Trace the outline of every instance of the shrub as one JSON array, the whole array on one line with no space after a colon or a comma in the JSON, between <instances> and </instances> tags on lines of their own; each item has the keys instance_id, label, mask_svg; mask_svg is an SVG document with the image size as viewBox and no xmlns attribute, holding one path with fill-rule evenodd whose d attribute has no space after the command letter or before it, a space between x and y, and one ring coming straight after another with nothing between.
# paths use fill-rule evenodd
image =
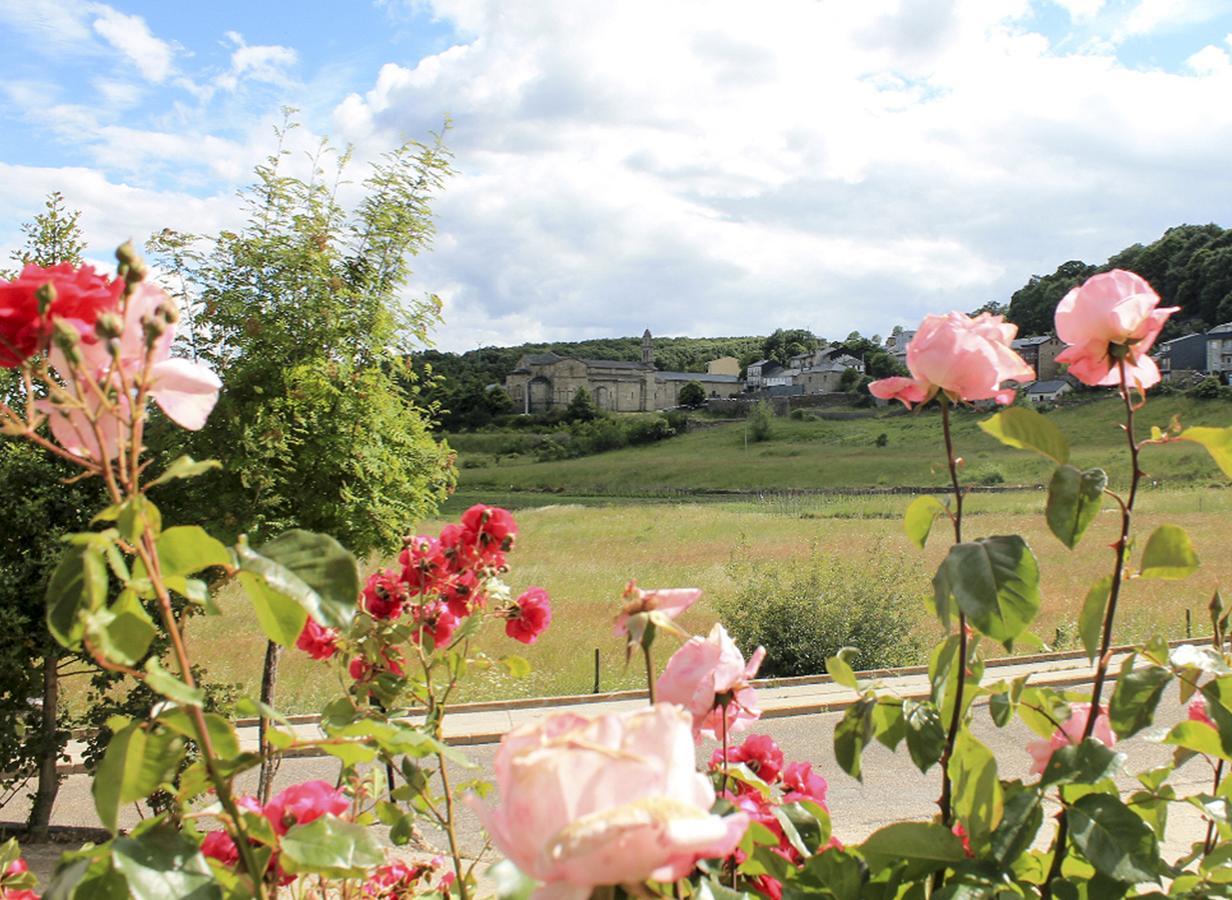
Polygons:
<instances>
[{"instance_id":1,"label":"shrub","mask_svg":"<svg viewBox=\"0 0 1232 900\"><path fill-rule=\"evenodd\" d=\"M772 428L772 422L774 414L772 405L766 401L762 400L753 405L748 414L747 426L749 437L756 442L764 441L770 439Z\"/></svg>"},{"instance_id":2,"label":"shrub","mask_svg":"<svg viewBox=\"0 0 1232 900\"><path fill-rule=\"evenodd\" d=\"M765 676L792 676L824 673L826 658L847 645L859 649L853 665L866 669L919 663L922 645L918 635L919 601L909 586L914 563L878 544L863 557L828 555L813 549L807 559L774 562L752 560L738 547L725 571L739 585L730 599L719 603L717 611L739 646L747 652L762 644L769 651L760 673Z\"/></svg>"},{"instance_id":3,"label":"shrub","mask_svg":"<svg viewBox=\"0 0 1232 900\"><path fill-rule=\"evenodd\" d=\"M687 432L689 419L687 414L680 410L669 410L663 414L665 419L672 430L673 434L683 434Z\"/></svg>"},{"instance_id":4,"label":"shrub","mask_svg":"<svg viewBox=\"0 0 1232 900\"><path fill-rule=\"evenodd\" d=\"M666 417L661 415L632 418L628 420L625 428L628 444L635 445L653 443L673 436L676 432Z\"/></svg>"},{"instance_id":5,"label":"shrub","mask_svg":"<svg viewBox=\"0 0 1232 900\"><path fill-rule=\"evenodd\" d=\"M878 447L886 447L889 443L888 434L883 432L879 434L875 440L875 445Z\"/></svg>"},{"instance_id":6,"label":"shrub","mask_svg":"<svg viewBox=\"0 0 1232 900\"><path fill-rule=\"evenodd\" d=\"M1198 399L1219 399L1222 385L1217 377L1213 375L1210 375L1186 391L1189 396Z\"/></svg>"},{"instance_id":7,"label":"shrub","mask_svg":"<svg viewBox=\"0 0 1232 900\"><path fill-rule=\"evenodd\" d=\"M797 421L804 421L807 417L807 413L802 409L795 409L790 414L790 419Z\"/></svg>"},{"instance_id":8,"label":"shrub","mask_svg":"<svg viewBox=\"0 0 1232 900\"><path fill-rule=\"evenodd\" d=\"M696 408L705 404L706 400L706 395L704 387L698 381L689 381L680 390L677 398L679 405L691 408Z\"/></svg>"}]
</instances>

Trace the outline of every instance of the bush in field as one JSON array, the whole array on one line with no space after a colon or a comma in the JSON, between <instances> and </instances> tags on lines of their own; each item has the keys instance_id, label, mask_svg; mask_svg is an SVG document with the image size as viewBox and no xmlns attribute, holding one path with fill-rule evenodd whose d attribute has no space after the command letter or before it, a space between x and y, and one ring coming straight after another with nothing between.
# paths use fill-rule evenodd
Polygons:
<instances>
[{"instance_id":1,"label":"bush in field","mask_svg":"<svg viewBox=\"0 0 1232 900\"><path fill-rule=\"evenodd\" d=\"M698 381L690 381L681 388L677 398L680 405L691 408L697 408L705 404L706 400L706 395L704 387Z\"/></svg>"},{"instance_id":2,"label":"bush in field","mask_svg":"<svg viewBox=\"0 0 1232 900\"><path fill-rule=\"evenodd\" d=\"M634 445L653 443L674 436L676 431L666 417L659 415L633 418L628 420L626 426L626 435L629 444Z\"/></svg>"},{"instance_id":3,"label":"bush in field","mask_svg":"<svg viewBox=\"0 0 1232 900\"><path fill-rule=\"evenodd\" d=\"M748 435L753 441L758 442L768 440L771 435L774 412L771 404L764 400L758 402L749 410L747 423Z\"/></svg>"},{"instance_id":4,"label":"bush in field","mask_svg":"<svg viewBox=\"0 0 1232 900\"><path fill-rule=\"evenodd\" d=\"M912 568L906 558L877 545L867 555L855 559L814 551L803 561L793 560L788 564L747 559L749 554L736 550L725 571L738 586L736 594L719 604L718 612L738 645L748 651L760 645L773 649L760 670L763 676L789 676L819 674L826 670L826 659L848 645L859 650L852 663L861 670L919 663L922 644L917 632L919 601L907 585L906 573Z\"/></svg>"}]
</instances>

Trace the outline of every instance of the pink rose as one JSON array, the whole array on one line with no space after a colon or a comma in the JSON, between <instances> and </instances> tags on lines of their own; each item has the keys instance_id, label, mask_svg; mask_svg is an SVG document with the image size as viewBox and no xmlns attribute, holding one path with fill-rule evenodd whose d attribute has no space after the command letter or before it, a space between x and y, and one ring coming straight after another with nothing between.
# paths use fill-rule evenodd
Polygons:
<instances>
[{"instance_id":1,"label":"pink rose","mask_svg":"<svg viewBox=\"0 0 1232 900\"><path fill-rule=\"evenodd\" d=\"M1040 739L1029 743L1027 749L1034 761L1031 772L1037 774L1042 774L1055 751L1067 745L1081 743L1092 705L1088 703L1077 703L1070 706L1070 716L1054 733L1049 740ZM1116 742L1106 710L1100 707L1091 736L1111 749Z\"/></svg>"},{"instance_id":2,"label":"pink rose","mask_svg":"<svg viewBox=\"0 0 1232 900\"><path fill-rule=\"evenodd\" d=\"M342 816L350 809L350 801L344 792L321 780L314 780L291 786L274 796L264 808L263 812L278 834L285 834L290 827L309 823L324 815Z\"/></svg>"},{"instance_id":3,"label":"pink rose","mask_svg":"<svg viewBox=\"0 0 1232 900\"><path fill-rule=\"evenodd\" d=\"M748 736L740 747L728 747L727 758L729 763L738 764L743 763L755 775L768 784L776 783L784 765L784 755L774 740L768 735L753 734ZM718 748L713 752L710 762L711 769L716 770L721 767L723 760L722 748Z\"/></svg>"},{"instance_id":4,"label":"pink rose","mask_svg":"<svg viewBox=\"0 0 1232 900\"><path fill-rule=\"evenodd\" d=\"M828 789L828 783L824 777L813 772L811 764L807 762L795 762L787 765L783 771L783 784L787 792L784 797L785 803L801 799L809 799L825 806Z\"/></svg>"},{"instance_id":5,"label":"pink rose","mask_svg":"<svg viewBox=\"0 0 1232 900\"><path fill-rule=\"evenodd\" d=\"M229 867L235 867L239 860L239 851L232 837L224 831L211 831L205 835L201 845L201 849L204 856L211 858Z\"/></svg>"},{"instance_id":6,"label":"pink rose","mask_svg":"<svg viewBox=\"0 0 1232 900\"><path fill-rule=\"evenodd\" d=\"M506 620L506 632L508 636L527 644L533 644L551 622L551 612L549 596L542 587L530 587L503 613Z\"/></svg>"},{"instance_id":7,"label":"pink rose","mask_svg":"<svg viewBox=\"0 0 1232 900\"><path fill-rule=\"evenodd\" d=\"M1121 378L1117 361L1124 358L1127 383L1144 390L1160 382L1160 371L1148 354L1165 322L1179 307L1157 308L1161 299L1145 280L1132 272L1116 269L1094 276L1068 293L1056 307L1055 323L1058 336L1070 346L1056 356L1056 361L1070 364L1068 372L1087 385L1120 385Z\"/></svg>"},{"instance_id":8,"label":"pink rose","mask_svg":"<svg viewBox=\"0 0 1232 900\"><path fill-rule=\"evenodd\" d=\"M1003 317L982 313L974 319L957 311L948 314L926 316L907 348L907 365L913 377L892 377L873 382L868 386L871 393L880 399L898 399L909 408L914 404L926 402L942 390L953 401L993 399L1002 404L1013 402L1015 391L1001 387L1005 381L1029 381L1035 379L1035 371L1009 346L1017 332L1017 326L1004 322Z\"/></svg>"},{"instance_id":9,"label":"pink rose","mask_svg":"<svg viewBox=\"0 0 1232 900\"><path fill-rule=\"evenodd\" d=\"M630 582L625 592L625 604L615 621L614 628L616 636L628 636L628 621L631 616L643 613L658 612L670 619L674 619L688 609L700 598L702 590L694 588L678 588L647 590L638 589L635 583Z\"/></svg>"},{"instance_id":10,"label":"pink rose","mask_svg":"<svg viewBox=\"0 0 1232 900\"><path fill-rule=\"evenodd\" d=\"M82 370L105 390L111 389L117 397L115 411L105 411L96 393L88 389L83 394L69 376L70 368L62 352L54 347L50 354L51 363L67 381L67 391L99 419L102 447L92 429L86 411L76 406L59 406L48 400L38 401L39 411L47 415L52 432L58 443L70 452L95 459L113 459L117 453L118 435L130 419L132 397L123 389L126 384L131 390L142 373L146 349L142 320L156 318L159 307L173 308L173 302L156 284L141 282L128 300L121 336L117 339L118 355L115 367L106 341L83 341L79 348L82 358ZM184 359L169 357L175 326L168 324L153 343L147 388L148 393L171 420L186 430L201 429L217 400L221 382L207 367Z\"/></svg>"},{"instance_id":11,"label":"pink rose","mask_svg":"<svg viewBox=\"0 0 1232 900\"><path fill-rule=\"evenodd\" d=\"M756 693L749 683L756 673L765 654L765 649L759 646L747 663L721 624L716 623L707 637L692 637L671 657L656 684L656 695L659 700L684 706L694 716L694 734L715 737L726 715L726 727L732 731L742 730L746 722L755 720L760 717Z\"/></svg>"},{"instance_id":12,"label":"pink rose","mask_svg":"<svg viewBox=\"0 0 1232 900\"><path fill-rule=\"evenodd\" d=\"M99 314L117 309L124 286L123 280L106 278L88 265L75 267L68 262L46 268L28 263L17 278L0 284L0 367L11 368L18 366L27 358L46 347L54 319L63 319L76 328L86 342L92 342L94 324ZM49 307L41 314L37 291L45 285L50 285L56 295Z\"/></svg>"},{"instance_id":13,"label":"pink rose","mask_svg":"<svg viewBox=\"0 0 1232 900\"><path fill-rule=\"evenodd\" d=\"M709 813L716 796L708 779L696 770L689 714L679 707L661 703L639 710L590 718L563 712L513 730L503 738L493 765L501 803L492 809L471 796L467 801L475 808L498 850L529 875L547 884L539 895L584 900L595 886L635 883L651 879L670 883L687 875L700 857L724 857L736 848L749 822L742 812L723 818Z\"/></svg>"}]
</instances>

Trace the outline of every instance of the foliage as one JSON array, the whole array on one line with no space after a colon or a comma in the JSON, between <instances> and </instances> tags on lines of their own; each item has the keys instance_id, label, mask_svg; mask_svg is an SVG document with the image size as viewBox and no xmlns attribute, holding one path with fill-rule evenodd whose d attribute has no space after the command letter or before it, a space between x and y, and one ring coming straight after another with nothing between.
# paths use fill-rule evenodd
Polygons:
<instances>
[{"instance_id":1,"label":"foliage","mask_svg":"<svg viewBox=\"0 0 1232 900\"><path fill-rule=\"evenodd\" d=\"M808 329L785 329L779 328L763 340L761 347L761 358L774 361L784 366L789 365L790 357L816 350L821 344L818 338Z\"/></svg>"},{"instance_id":2,"label":"foliage","mask_svg":"<svg viewBox=\"0 0 1232 900\"><path fill-rule=\"evenodd\" d=\"M762 400L752 405L748 412L745 426L749 439L755 442L767 441L771 436L773 428L774 413L772 405L768 401Z\"/></svg>"},{"instance_id":3,"label":"foliage","mask_svg":"<svg viewBox=\"0 0 1232 900\"><path fill-rule=\"evenodd\" d=\"M678 404L688 408L697 408L703 406L706 401L706 393L704 388L698 381L690 381L680 388L677 398Z\"/></svg>"},{"instance_id":4,"label":"foliage","mask_svg":"<svg viewBox=\"0 0 1232 900\"><path fill-rule=\"evenodd\" d=\"M1217 376L1209 375L1185 391L1187 396L1203 400L1232 399L1232 391L1227 386L1222 384Z\"/></svg>"},{"instance_id":5,"label":"foliage","mask_svg":"<svg viewBox=\"0 0 1232 900\"><path fill-rule=\"evenodd\" d=\"M1161 339L1167 339L1191 331L1200 331L1232 319L1232 230L1213 225L1181 225L1170 228L1157 240L1147 245L1135 244L1116 253L1103 264L1094 265L1075 260L1065 262L1049 275L1035 275L1011 297L1007 318L1019 326L1020 334L1044 334L1052 331L1055 306L1069 290L1097 272L1118 268L1134 271L1147 280L1161 296L1164 306L1181 306L1181 311L1164 330Z\"/></svg>"},{"instance_id":6,"label":"foliage","mask_svg":"<svg viewBox=\"0 0 1232 900\"><path fill-rule=\"evenodd\" d=\"M760 645L771 648L760 673L768 677L811 675L826 672L826 660L845 647L855 647L854 662L861 670L915 664L921 660L918 600L904 585L903 573L912 563L883 545L877 545L868 554L857 557L824 553L814 546L806 558L780 562L759 561L737 547L725 570L737 590L718 607L719 615L740 647L750 651Z\"/></svg>"},{"instance_id":7,"label":"foliage","mask_svg":"<svg viewBox=\"0 0 1232 900\"><path fill-rule=\"evenodd\" d=\"M575 393L566 409L566 417L569 421L578 422L587 422L597 418L598 411L588 389L584 386L580 386Z\"/></svg>"},{"instance_id":8,"label":"foliage","mask_svg":"<svg viewBox=\"0 0 1232 900\"><path fill-rule=\"evenodd\" d=\"M430 202L450 172L448 155L439 140L429 146L409 141L372 165L363 183L364 197L351 212L338 205L334 185L345 177L348 156L340 157L332 174L324 170L330 149L322 145L308 180L285 174L282 147L256 170L257 180L244 194L249 219L241 230L202 238L165 232L150 243L183 307L185 352L211 365L227 385L206 427L195 434L159 427L150 442L161 453L220 459L225 467L199 480L168 485L159 499L172 519L186 520L204 508L212 511L211 527L228 536L246 532L257 540L294 526L330 531L361 553L395 547L407 524L431 513L453 484L452 453L429 434L431 407L425 408L405 358L414 342L423 342L440 306L434 297L407 303L399 294L410 276L409 257L427 247L432 235Z\"/></svg>"},{"instance_id":9,"label":"foliage","mask_svg":"<svg viewBox=\"0 0 1232 900\"><path fill-rule=\"evenodd\" d=\"M21 230L25 237L24 245L11 253L11 259L21 266L32 264L42 267L50 267L63 262L80 264L85 247L79 224L81 211L66 209L65 198L58 190L48 195L43 212L35 215L33 221L21 224Z\"/></svg>"}]
</instances>

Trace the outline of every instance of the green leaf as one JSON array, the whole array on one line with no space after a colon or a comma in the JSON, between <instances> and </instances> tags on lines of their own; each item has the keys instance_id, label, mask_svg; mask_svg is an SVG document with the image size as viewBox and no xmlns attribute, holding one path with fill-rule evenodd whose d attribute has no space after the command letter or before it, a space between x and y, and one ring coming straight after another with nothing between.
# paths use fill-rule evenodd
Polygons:
<instances>
[{"instance_id":1,"label":"green leaf","mask_svg":"<svg viewBox=\"0 0 1232 900\"><path fill-rule=\"evenodd\" d=\"M859 690L857 680L853 670L846 658L856 652L854 648L844 647L834 656L826 658L826 672L835 683L855 690Z\"/></svg>"},{"instance_id":2,"label":"green leaf","mask_svg":"<svg viewBox=\"0 0 1232 900\"><path fill-rule=\"evenodd\" d=\"M287 532L262 546L259 552L252 550L242 543L236 547L242 569L260 576L270 588L295 600L321 625L342 629L348 627L355 613L360 589L360 579L358 566L354 557L329 536L297 529Z\"/></svg>"},{"instance_id":3,"label":"green leaf","mask_svg":"<svg viewBox=\"0 0 1232 900\"><path fill-rule=\"evenodd\" d=\"M1095 738L1087 738L1077 744L1067 744L1054 751L1041 776L1040 788L1071 783L1092 784L1115 776L1125 761L1124 754L1117 753Z\"/></svg>"},{"instance_id":4,"label":"green leaf","mask_svg":"<svg viewBox=\"0 0 1232 900\"><path fill-rule=\"evenodd\" d=\"M501 666L512 676L516 678L520 678L528 676L532 671L531 664L523 657L516 655L508 655L503 657L499 661Z\"/></svg>"},{"instance_id":5,"label":"green leaf","mask_svg":"<svg viewBox=\"0 0 1232 900\"><path fill-rule=\"evenodd\" d=\"M1199 567L1199 562L1189 537L1185 530L1176 525L1161 525L1150 536L1143 554L1140 573L1141 577L1174 580L1186 578Z\"/></svg>"},{"instance_id":6,"label":"green leaf","mask_svg":"<svg viewBox=\"0 0 1232 900\"><path fill-rule=\"evenodd\" d=\"M981 842L988 837L1000 822L1003 814L1003 794L997 775L996 761L991 751L966 730L960 730L948 766L953 786L953 810L958 819L963 822L972 840Z\"/></svg>"},{"instance_id":7,"label":"green leaf","mask_svg":"<svg viewBox=\"0 0 1232 900\"><path fill-rule=\"evenodd\" d=\"M904 711L904 703L893 698L883 696L878 698L872 712L873 733L878 741L892 751L905 736L906 728L903 715Z\"/></svg>"},{"instance_id":8,"label":"green leaf","mask_svg":"<svg viewBox=\"0 0 1232 900\"><path fill-rule=\"evenodd\" d=\"M946 512L946 507L935 497L928 495L924 495L916 498L909 504L904 514L903 525L908 538L921 549L925 547L931 528L937 517Z\"/></svg>"},{"instance_id":9,"label":"green leaf","mask_svg":"<svg viewBox=\"0 0 1232 900\"><path fill-rule=\"evenodd\" d=\"M1103 875L1124 883L1157 882L1161 863L1157 839L1151 828L1118 799L1107 794L1096 793L1085 795L1068 808L1072 840L1087 860Z\"/></svg>"},{"instance_id":10,"label":"green leaf","mask_svg":"<svg viewBox=\"0 0 1232 900\"><path fill-rule=\"evenodd\" d=\"M107 659L130 667L136 665L145 655L158 630L135 593L125 589L111 607L86 615L86 637Z\"/></svg>"},{"instance_id":11,"label":"green leaf","mask_svg":"<svg viewBox=\"0 0 1232 900\"><path fill-rule=\"evenodd\" d=\"M141 723L133 723L114 735L107 747L92 785L96 810L104 826L114 834L116 830L119 807L144 799L172 774L184 750L179 738L164 732L151 732L142 727Z\"/></svg>"},{"instance_id":12,"label":"green leaf","mask_svg":"<svg viewBox=\"0 0 1232 900\"><path fill-rule=\"evenodd\" d=\"M130 498L120 505L115 521L122 536L131 544L137 544L148 527L152 534L156 536L161 532L162 524L161 514L157 507L143 495L139 494Z\"/></svg>"},{"instance_id":13,"label":"green leaf","mask_svg":"<svg viewBox=\"0 0 1232 900\"><path fill-rule=\"evenodd\" d=\"M280 858L283 868L293 874L312 873L336 877L356 877L365 875L367 870L384 862L384 855L370 829L354 823L345 822L331 815L325 815L305 825L294 826L282 837Z\"/></svg>"},{"instance_id":14,"label":"green leaf","mask_svg":"<svg viewBox=\"0 0 1232 900\"><path fill-rule=\"evenodd\" d=\"M1008 645L1029 626L1038 612L1040 604L1038 564L1028 545L1019 535L983 537L976 541L953 545L943 565L951 594L972 625L982 633L999 642Z\"/></svg>"},{"instance_id":15,"label":"green leaf","mask_svg":"<svg viewBox=\"0 0 1232 900\"><path fill-rule=\"evenodd\" d=\"M993 856L1001 866L1008 867L1030 847L1043 822L1043 810L1040 796L1034 790L1024 789L1012 793L1005 799L1003 817L991 837L991 848Z\"/></svg>"},{"instance_id":16,"label":"green leaf","mask_svg":"<svg viewBox=\"0 0 1232 900\"><path fill-rule=\"evenodd\" d=\"M1050 483L1046 507L1046 521L1052 533L1070 549L1074 549L1082 535L1098 514L1107 482L1106 473L1101 469L1095 468L1082 470L1067 464L1056 469Z\"/></svg>"},{"instance_id":17,"label":"green leaf","mask_svg":"<svg viewBox=\"0 0 1232 900\"><path fill-rule=\"evenodd\" d=\"M912 761L922 772L926 772L940 760L945 745L946 733L937 708L933 703L903 700L903 708L907 748Z\"/></svg>"},{"instance_id":18,"label":"green leaf","mask_svg":"<svg viewBox=\"0 0 1232 900\"><path fill-rule=\"evenodd\" d=\"M1167 744L1181 747L1194 752L1216 758L1228 759L1232 758L1223 748L1219 734L1215 729L1203 722L1186 720L1175 724L1162 741Z\"/></svg>"},{"instance_id":19,"label":"green leaf","mask_svg":"<svg viewBox=\"0 0 1232 900\"><path fill-rule=\"evenodd\" d=\"M184 706L200 706L204 701L204 691L200 688L189 687L185 682L173 675L163 668L157 657L152 657L145 663L146 683L151 689Z\"/></svg>"},{"instance_id":20,"label":"green leaf","mask_svg":"<svg viewBox=\"0 0 1232 900\"><path fill-rule=\"evenodd\" d=\"M1204 447L1225 475L1232 479L1232 427L1222 428L1195 426L1186 429L1179 435L1179 439L1198 443Z\"/></svg>"},{"instance_id":21,"label":"green leaf","mask_svg":"<svg viewBox=\"0 0 1232 900\"><path fill-rule=\"evenodd\" d=\"M282 646L293 646L300 635L308 618L308 611L292 598L268 585L261 577L249 572L241 571L238 576L240 583L252 604L260 627L269 639Z\"/></svg>"},{"instance_id":22,"label":"green leaf","mask_svg":"<svg viewBox=\"0 0 1232 900\"><path fill-rule=\"evenodd\" d=\"M979 423L980 428L1004 444L1015 448L1032 450L1052 459L1061 466L1068 462L1069 448L1067 441L1054 423L1037 411L1021 407L1010 407Z\"/></svg>"},{"instance_id":23,"label":"green leaf","mask_svg":"<svg viewBox=\"0 0 1232 900\"><path fill-rule=\"evenodd\" d=\"M241 751L238 735L232 723L225 717L216 713L204 713L203 715L215 756L226 761L239 755ZM158 721L172 731L195 742L199 741L197 729L188 710L182 707L177 707L159 714Z\"/></svg>"},{"instance_id":24,"label":"green leaf","mask_svg":"<svg viewBox=\"0 0 1232 900\"><path fill-rule=\"evenodd\" d=\"M72 544L65 551L51 577L46 590L47 622L50 632L60 644L69 649L79 649L85 626L81 614L98 610L105 602L108 583L107 571L103 553L98 547L88 544Z\"/></svg>"},{"instance_id":25,"label":"green leaf","mask_svg":"<svg viewBox=\"0 0 1232 900\"><path fill-rule=\"evenodd\" d=\"M784 897L796 898L807 897L817 897L829 900L860 900L864 879L863 868L858 858L851 854L836 848L832 848L805 861L804 865L796 871L784 888Z\"/></svg>"},{"instance_id":26,"label":"green leaf","mask_svg":"<svg viewBox=\"0 0 1232 900\"><path fill-rule=\"evenodd\" d=\"M222 468L221 463L216 460L195 461L191 456L183 455L174 460L158 477L148 483L146 487L151 487L166 483L172 480L192 478L211 470Z\"/></svg>"},{"instance_id":27,"label":"green leaf","mask_svg":"<svg viewBox=\"0 0 1232 900\"><path fill-rule=\"evenodd\" d=\"M222 891L198 846L182 834L167 826L158 826L141 834L139 838L120 837L112 845L114 865L127 879L130 896L136 900L168 900L175 897L191 900L221 900Z\"/></svg>"},{"instance_id":28,"label":"green leaf","mask_svg":"<svg viewBox=\"0 0 1232 900\"><path fill-rule=\"evenodd\" d=\"M848 707L835 729L834 738L834 747L836 759L842 769L851 776L862 781L861 767L862 753L871 737L872 729L871 711L876 702L863 697Z\"/></svg>"},{"instance_id":29,"label":"green leaf","mask_svg":"<svg viewBox=\"0 0 1232 900\"><path fill-rule=\"evenodd\" d=\"M1105 576L1095 583L1087 593L1079 618L1078 627L1080 638L1089 660L1093 662L1099 651L1101 634L1107 605L1110 596L1112 576Z\"/></svg>"},{"instance_id":30,"label":"green leaf","mask_svg":"<svg viewBox=\"0 0 1232 900\"><path fill-rule=\"evenodd\" d=\"M884 827L871 834L859 848L872 869L877 870L885 868L905 859L929 864L929 871L946 867L951 864L962 862L966 858L961 840L947 828L939 824L918 822L899 822Z\"/></svg>"},{"instance_id":31,"label":"green leaf","mask_svg":"<svg viewBox=\"0 0 1232 900\"><path fill-rule=\"evenodd\" d=\"M163 532L157 543L157 547L161 572L165 576L187 576L212 566L232 567L235 561L229 549L199 526L176 526Z\"/></svg>"},{"instance_id":32,"label":"green leaf","mask_svg":"<svg viewBox=\"0 0 1232 900\"><path fill-rule=\"evenodd\" d=\"M1118 738L1122 740L1139 732L1152 723L1156 708L1166 688L1172 682L1172 673L1167 669L1154 665L1134 666L1136 654L1130 654L1123 662L1109 706L1109 716L1112 727Z\"/></svg>"}]
</instances>

